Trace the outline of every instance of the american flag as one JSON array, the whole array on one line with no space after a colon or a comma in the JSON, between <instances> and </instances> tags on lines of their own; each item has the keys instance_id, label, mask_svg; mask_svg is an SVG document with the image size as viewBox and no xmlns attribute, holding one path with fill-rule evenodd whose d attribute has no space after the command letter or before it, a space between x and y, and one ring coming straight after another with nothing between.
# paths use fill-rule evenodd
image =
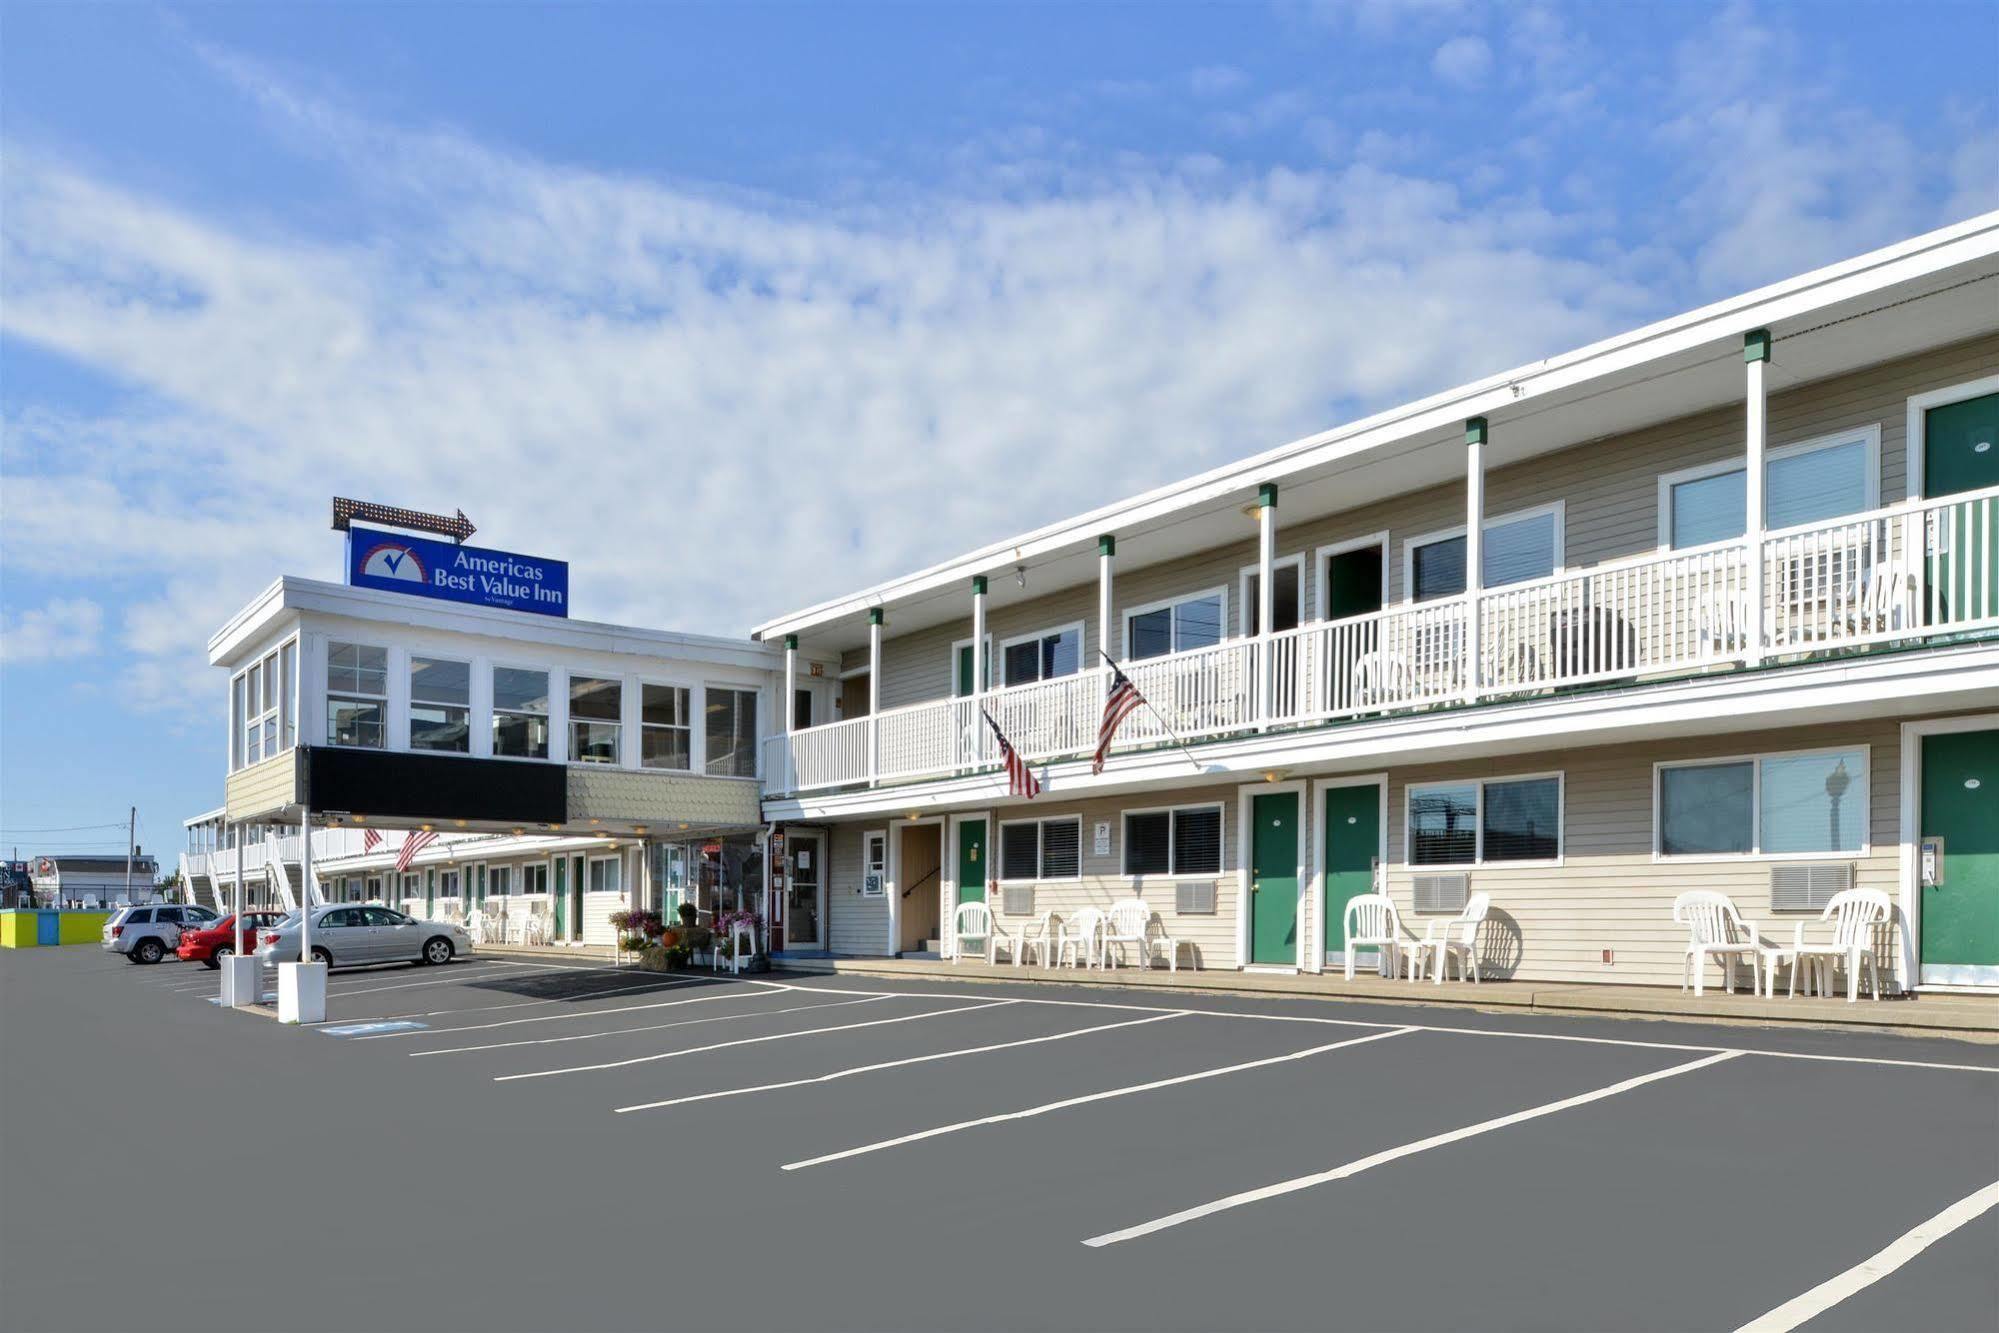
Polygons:
<instances>
[{"instance_id":1,"label":"american flag","mask_svg":"<svg viewBox=\"0 0 1999 1333\"><path fill-rule=\"evenodd\" d=\"M1040 793L1041 785L1029 766L1017 753L988 712L984 715L998 742L1008 779L1008 794L1032 799Z\"/></svg>"},{"instance_id":2,"label":"american flag","mask_svg":"<svg viewBox=\"0 0 1999 1333\"><path fill-rule=\"evenodd\" d=\"M406 871L417 853L436 839L434 831L418 830L406 834L395 864L398 872Z\"/></svg>"},{"instance_id":3,"label":"american flag","mask_svg":"<svg viewBox=\"0 0 1999 1333\"><path fill-rule=\"evenodd\" d=\"M1112 673L1111 687L1106 697L1092 768L1093 775L1101 773L1105 765L1107 753L1123 720L1146 702L1131 680L1107 656L1105 660Z\"/></svg>"},{"instance_id":4,"label":"american flag","mask_svg":"<svg viewBox=\"0 0 1999 1333\"><path fill-rule=\"evenodd\" d=\"M371 852L382 843L382 836L378 830L370 828L364 831L363 842L364 854Z\"/></svg>"}]
</instances>

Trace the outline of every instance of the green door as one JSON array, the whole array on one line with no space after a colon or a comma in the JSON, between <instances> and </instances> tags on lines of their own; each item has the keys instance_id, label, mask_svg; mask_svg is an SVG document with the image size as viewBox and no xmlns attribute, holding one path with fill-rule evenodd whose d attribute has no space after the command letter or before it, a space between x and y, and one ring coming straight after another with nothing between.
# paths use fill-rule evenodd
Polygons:
<instances>
[{"instance_id":1,"label":"green door","mask_svg":"<svg viewBox=\"0 0 1999 1333\"><path fill-rule=\"evenodd\" d=\"M583 895L585 887L585 858L581 855L570 857L569 914L569 939L580 940L583 934Z\"/></svg>"},{"instance_id":2,"label":"green door","mask_svg":"<svg viewBox=\"0 0 1999 1333\"><path fill-rule=\"evenodd\" d=\"M1257 964L1295 965L1297 961L1297 924L1299 889L1298 843L1299 799L1297 793L1275 793L1252 798L1250 961Z\"/></svg>"},{"instance_id":3,"label":"green door","mask_svg":"<svg viewBox=\"0 0 1999 1333\"><path fill-rule=\"evenodd\" d=\"M1942 839L1941 882L1920 888L1920 976L1924 983L1999 985L1999 730L1922 736L1921 837Z\"/></svg>"},{"instance_id":4,"label":"green door","mask_svg":"<svg viewBox=\"0 0 1999 1333\"><path fill-rule=\"evenodd\" d=\"M567 871L568 861L566 857L555 857L553 864L552 908L553 916L553 937L558 939L564 936L566 917L567 887Z\"/></svg>"},{"instance_id":5,"label":"green door","mask_svg":"<svg viewBox=\"0 0 1999 1333\"><path fill-rule=\"evenodd\" d=\"M981 902L986 900L987 822L983 819L965 821L959 824L958 862L957 869L958 903Z\"/></svg>"},{"instance_id":6,"label":"green door","mask_svg":"<svg viewBox=\"0 0 1999 1333\"><path fill-rule=\"evenodd\" d=\"M1930 549L1929 588L1924 589L1926 619L1960 622L1999 614L1999 504L1986 500L1939 511L1934 521L1938 528L1926 537ZM1936 498L1999 485L1999 394L1991 394L1926 410L1924 429L1924 497Z\"/></svg>"},{"instance_id":7,"label":"green door","mask_svg":"<svg viewBox=\"0 0 1999 1333\"><path fill-rule=\"evenodd\" d=\"M1373 892L1376 864L1381 845L1380 815L1381 795L1379 784L1333 787L1325 791L1322 864L1324 869L1326 913L1324 947L1330 961L1345 959L1345 908L1351 898ZM1368 950L1359 961L1374 966L1374 950Z\"/></svg>"}]
</instances>

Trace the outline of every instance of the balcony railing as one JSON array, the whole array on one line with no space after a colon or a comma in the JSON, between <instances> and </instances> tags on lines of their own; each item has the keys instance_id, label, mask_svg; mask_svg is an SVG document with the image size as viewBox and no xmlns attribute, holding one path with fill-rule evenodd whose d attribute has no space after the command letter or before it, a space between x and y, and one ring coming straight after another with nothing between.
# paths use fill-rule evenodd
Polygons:
<instances>
[{"instance_id":1,"label":"balcony railing","mask_svg":"<svg viewBox=\"0 0 1999 1333\"><path fill-rule=\"evenodd\" d=\"M1476 599L1480 668L1472 675L1467 650L1473 597L1459 595L1127 664L1125 671L1152 706L1127 717L1112 748L1123 751L1180 739L1213 737L1439 706L1527 696L1592 684L1659 680L1727 665L1884 644L1914 644L1999 627L1999 486L1940 499L1912 501L1842 519L1770 532L1756 546L1741 540L1626 559L1482 592ZM1037 761L1085 755L1093 751L1109 672L1099 669L968 698L932 701L765 739L764 773L770 790L796 792L943 777L997 765L998 747L980 709L990 714L1024 758ZM1756 579L1761 578L1761 631L1756 625Z\"/></svg>"}]
</instances>

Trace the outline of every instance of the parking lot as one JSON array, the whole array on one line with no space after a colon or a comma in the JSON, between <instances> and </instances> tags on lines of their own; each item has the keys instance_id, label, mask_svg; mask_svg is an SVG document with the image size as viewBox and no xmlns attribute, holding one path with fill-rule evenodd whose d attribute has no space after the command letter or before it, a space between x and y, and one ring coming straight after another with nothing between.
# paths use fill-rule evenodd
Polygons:
<instances>
[{"instance_id":1,"label":"parking lot","mask_svg":"<svg viewBox=\"0 0 1999 1333\"><path fill-rule=\"evenodd\" d=\"M472 958L444 968L335 973L325 1028L295 1029L212 1005L216 974L194 966L134 967L90 948L0 957L5 1067L0 1286L7 1328L849 1328L1862 1329L1991 1330L1998 1300L1999 1181L1999 1047L1936 1040L1065 987L774 975L734 980L633 974L586 962Z\"/></svg>"}]
</instances>

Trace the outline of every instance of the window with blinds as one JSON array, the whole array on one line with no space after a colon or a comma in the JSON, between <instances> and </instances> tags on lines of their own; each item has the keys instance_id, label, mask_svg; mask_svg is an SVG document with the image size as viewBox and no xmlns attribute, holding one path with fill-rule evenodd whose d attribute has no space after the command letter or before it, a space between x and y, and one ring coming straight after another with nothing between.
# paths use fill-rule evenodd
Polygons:
<instances>
[{"instance_id":1,"label":"window with blinds","mask_svg":"<svg viewBox=\"0 0 1999 1333\"><path fill-rule=\"evenodd\" d=\"M1124 873L1129 876L1217 875L1222 869L1222 811L1220 806L1201 806L1158 811L1128 812L1125 817Z\"/></svg>"},{"instance_id":2,"label":"window with blinds","mask_svg":"<svg viewBox=\"0 0 1999 1333\"><path fill-rule=\"evenodd\" d=\"M1080 816L1055 819L1004 822L999 825L1000 848L1000 878L1004 881L1022 881L1076 879L1080 877Z\"/></svg>"}]
</instances>

